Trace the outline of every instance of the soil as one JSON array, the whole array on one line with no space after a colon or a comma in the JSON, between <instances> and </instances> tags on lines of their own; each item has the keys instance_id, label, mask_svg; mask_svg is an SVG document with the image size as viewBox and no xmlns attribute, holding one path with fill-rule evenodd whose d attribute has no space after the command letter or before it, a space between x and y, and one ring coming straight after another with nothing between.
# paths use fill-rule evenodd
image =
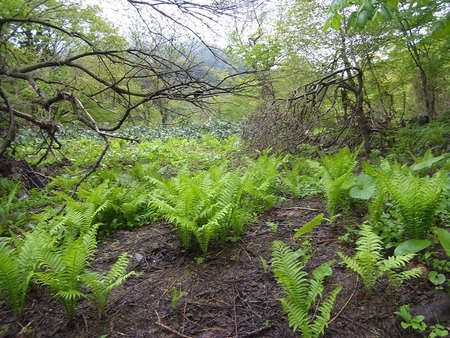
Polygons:
<instances>
[{"instance_id":1,"label":"soil","mask_svg":"<svg viewBox=\"0 0 450 338\"><path fill-rule=\"evenodd\" d=\"M131 257L131 268L140 273L111 293L105 315L100 317L94 307L86 301L81 301L77 307L74 324L69 327L62 308L58 302L39 289L31 290L23 318L18 324L4 304L0 303L0 330L9 324L9 330L1 337L108 337L112 338L141 337L173 338L180 337L213 338L230 338L263 337L282 338L301 337L299 333L294 334L278 299L284 295L271 271L263 268L262 259L270 260L272 242L279 238L294 248L300 245L292 236L298 228L325 210L325 203L320 196L298 201L286 199L281 206L260 217L258 221L250 225L240 240L234 243L226 243L225 247L212 249L207 256L184 251L176 234L168 223L159 223L128 231L119 231L100 244L97 257L92 263L92 267L99 271L106 271L125 250ZM412 309L426 315L429 324L437 320L448 327L450 323L450 301L447 293L434 290L426 278L415 279L406 283L398 290L392 289L386 281L379 281L372 294L365 293L360 279L340 262L336 252L341 251L352 255L352 246L340 240L347 226L357 226L359 219L353 223L324 224L315 228L309 236L309 244L314 247L314 254L306 268L311 269L330 260L337 260L333 264L333 275L327 279L326 290L333 290L338 284L343 286L333 311L331 321L323 337L330 338L421 337L401 328L399 319L394 314L402 304L410 304ZM186 293L176 305L172 300L173 288Z\"/></svg>"}]
</instances>

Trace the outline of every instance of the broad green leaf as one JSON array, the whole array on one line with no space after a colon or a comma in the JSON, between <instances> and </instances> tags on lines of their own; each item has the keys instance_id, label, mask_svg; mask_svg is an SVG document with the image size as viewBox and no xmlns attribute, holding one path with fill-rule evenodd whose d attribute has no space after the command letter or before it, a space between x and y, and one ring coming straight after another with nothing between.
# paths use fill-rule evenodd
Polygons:
<instances>
[{"instance_id":1,"label":"broad green leaf","mask_svg":"<svg viewBox=\"0 0 450 338\"><path fill-rule=\"evenodd\" d=\"M370 176L364 173L361 173L356 179L355 184L350 190L350 195L352 198L359 199L369 200L374 194L376 189L376 180Z\"/></svg>"},{"instance_id":2,"label":"broad green leaf","mask_svg":"<svg viewBox=\"0 0 450 338\"><path fill-rule=\"evenodd\" d=\"M450 258L450 233L446 230L442 228L438 228L436 231L438 236L439 241L445 251L448 257L449 256Z\"/></svg>"},{"instance_id":3,"label":"broad green leaf","mask_svg":"<svg viewBox=\"0 0 450 338\"><path fill-rule=\"evenodd\" d=\"M392 18L392 16L390 12L386 6L384 5L382 5L379 10L378 12L381 17L384 21L390 21Z\"/></svg>"},{"instance_id":4,"label":"broad green leaf","mask_svg":"<svg viewBox=\"0 0 450 338\"><path fill-rule=\"evenodd\" d=\"M363 28L365 27L369 18L369 12L366 10L362 10L357 13L357 19L356 23L358 27Z\"/></svg>"},{"instance_id":5,"label":"broad green leaf","mask_svg":"<svg viewBox=\"0 0 450 338\"><path fill-rule=\"evenodd\" d=\"M389 6L397 8L399 3L399 0L388 0L387 3Z\"/></svg>"},{"instance_id":6,"label":"broad green leaf","mask_svg":"<svg viewBox=\"0 0 450 338\"><path fill-rule=\"evenodd\" d=\"M431 245L431 241L427 240L412 239L402 243L397 246L394 253L395 256L401 256L409 254L414 254L426 248Z\"/></svg>"},{"instance_id":7,"label":"broad green leaf","mask_svg":"<svg viewBox=\"0 0 450 338\"><path fill-rule=\"evenodd\" d=\"M443 274L436 272L438 271L430 271L428 275L429 280L435 285L439 285L443 284L446 280L445 274L444 276Z\"/></svg>"},{"instance_id":8,"label":"broad green leaf","mask_svg":"<svg viewBox=\"0 0 450 338\"><path fill-rule=\"evenodd\" d=\"M440 155L442 156L433 157L419 163L415 164L412 168L413 171L418 171L424 169L431 168L433 164L434 164L440 161L446 157L444 155Z\"/></svg>"},{"instance_id":9,"label":"broad green leaf","mask_svg":"<svg viewBox=\"0 0 450 338\"><path fill-rule=\"evenodd\" d=\"M313 230L316 226L321 224L324 216L323 212L315 217L309 222L304 225L295 233L294 238L297 238L304 234L309 232Z\"/></svg>"},{"instance_id":10,"label":"broad green leaf","mask_svg":"<svg viewBox=\"0 0 450 338\"><path fill-rule=\"evenodd\" d=\"M356 12L352 12L349 17L348 20L348 27L352 27L356 26L356 22L357 18Z\"/></svg>"},{"instance_id":11,"label":"broad green leaf","mask_svg":"<svg viewBox=\"0 0 450 338\"><path fill-rule=\"evenodd\" d=\"M332 11L336 11L340 9L342 9L342 8L344 4L344 0L334 0L330 6L330 10Z\"/></svg>"}]
</instances>

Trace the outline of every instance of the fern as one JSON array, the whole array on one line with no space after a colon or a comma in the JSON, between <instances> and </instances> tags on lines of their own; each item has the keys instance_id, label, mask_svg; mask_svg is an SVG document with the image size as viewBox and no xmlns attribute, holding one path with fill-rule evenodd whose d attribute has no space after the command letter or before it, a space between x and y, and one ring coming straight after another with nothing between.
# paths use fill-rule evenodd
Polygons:
<instances>
[{"instance_id":1,"label":"fern","mask_svg":"<svg viewBox=\"0 0 450 338\"><path fill-rule=\"evenodd\" d=\"M411 260L414 255L410 254L399 256L391 256L384 259L382 253L383 248L381 238L375 234L369 225L363 224L360 230L360 236L356 242L357 246L355 255L352 257L347 256L339 251L338 254L347 267L359 274L367 291L370 292L377 281L382 277L386 275L394 287L398 287L405 281L411 278L421 276L421 268L415 268L407 271L397 272L397 270L405 267L407 262Z\"/></svg>"},{"instance_id":2,"label":"fern","mask_svg":"<svg viewBox=\"0 0 450 338\"><path fill-rule=\"evenodd\" d=\"M431 228L435 221L436 216L444 196L444 191L446 183L445 175L441 172L437 172L431 177L426 176L422 178L417 176L412 172L403 168L398 165L394 165L389 171L380 172L378 175L383 190L387 192L393 203L393 209L394 215L404 226L406 236L411 239L422 239L429 233Z\"/></svg>"},{"instance_id":3,"label":"fern","mask_svg":"<svg viewBox=\"0 0 450 338\"><path fill-rule=\"evenodd\" d=\"M21 183L13 182L9 180L4 178L0 178L0 235L8 230L12 224L18 225L19 221L23 218L23 214L17 210L18 208L18 198L19 192L22 187Z\"/></svg>"},{"instance_id":4,"label":"fern","mask_svg":"<svg viewBox=\"0 0 450 338\"><path fill-rule=\"evenodd\" d=\"M249 215L241 206L241 198L242 194L241 179L238 172L226 172L226 167L214 167L207 171L202 171L193 176L183 173L167 181L151 180L156 187L151 196L151 206L157 210L161 217L173 224L184 247L190 248L194 237L201 250L207 252L211 240L216 239L223 244L232 229L234 236L240 236L243 227Z\"/></svg>"},{"instance_id":5,"label":"fern","mask_svg":"<svg viewBox=\"0 0 450 338\"><path fill-rule=\"evenodd\" d=\"M276 195L277 188L277 184L279 177L279 173L278 171L283 162L279 157L263 153L255 160L247 159L245 171L242 179L243 191L243 202L249 211L257 214L270 209L277 205L280 202L281 198Z\"/></svg>"},{"instance_id":6,"label":"fern","mask_svg":"<svg viewBox=\"0 0 450 338\"><path fill-rule=\"evenodd\" d=\"M327 201L327 207L330 218L336 215L337 209L338 207L343 205L349 191L353 184L351 178L354 170L357 164L356 158L361 148L353 154L347 146L345 146L336 154L326 156L322 158L323 174L322 181L325 194Z\"/></svg>"},{"instance_id":7,"label":"fern","mask_svg":"<svg viewBox=\"0 0 450 338\"><path fill-rule=\"evenodd\" d=\"M322 297L324 286L324 279L332 274L331 266L334 261L330 261L313 270L311 279L303 269L307 259L302 251L294 251L284 243L278 240L273 242L272 247L272 256L271 263L273 267L273 271L278 283L282 284L286 297L279 299L288 316L289 324L293 328L294 332L298 330L302 333L302 337L308 338L317 337L321 335L328 324L334 304L341 287L338 287L330 292L327 299L323 300L317 307L318 311L314 315L310 316L310 310L316 306L317 299ZM299 258L305 258L300 262Z\"/></svg>"},{"instance_id":8,"label":"fern","mask_svg":"<svg viewBox=\"0 0 450 338\"><path fill-rule=\"evenodd\" d=\"M322 192L319 175L317 169L320 165L319 163L311 160L306 160L305 158L296 156L298 157L287 157L285 161L289 162L284 164L281 179L283 192L290 194L296 198L304 198L304 197L316 195Z\"/></svg>"},{"instance_id":9,"label":"fern","mask_svg":"<svg viewBox=\"0 0 450 338\"><path fill-rule=\"evenodd\" d=\"M0 241L0 298L6 302L13 312L16 317L20 317L24 307L27 292L34 273L38 263L36 259L36 251L41 243L42 235L37 229L33 233L27 234L24 239L16 238L13 248L5 241Z\"/></svg>"},{"instance_id":10,"label":"fern","mask_svg":"<svg viewBox=\"0 0 450 338\"><path fill-rule=\"evenodd\" d=\"M51 292L62 304L70 321L72 321L75 307L77 301L85 296L82 290L83 276L88 265L89 260L93 258L97 246L96 237L96 227L93 227L86 233L74 240L69 235L59 247L48 245L41 246L37 253L39 261L41 262L41 271L35 273L38 283L48 286Z\"/></svg>"},{"instance_id":11,"label":"fern","mask_svg":"<svg viewBox=\"0 0 450 338\"><path fill-rule=\"evenodd\" d=\"M101 314L104 312L109 295L112 290L125 282L130 277L137 274L133 271L127 273L127 268L129 263L129 259L126 253L121 254L116 262L105 275L103 275L93 271L86 271L83 277L84 282L91 292L92 293L85 296L96 304Z\"/></svg>"}]
</instances>

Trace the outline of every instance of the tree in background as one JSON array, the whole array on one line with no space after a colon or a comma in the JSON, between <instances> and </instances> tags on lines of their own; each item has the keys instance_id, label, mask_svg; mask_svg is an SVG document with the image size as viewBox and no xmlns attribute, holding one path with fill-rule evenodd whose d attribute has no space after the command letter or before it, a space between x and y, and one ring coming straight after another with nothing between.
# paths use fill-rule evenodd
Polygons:
<instances>
[{"instance_id":1,"label":"tree in background","mask_svg":"<svg viewBox=\"0 0 450 338\"><path fill-rule=\"evenodd\" d=\"M61 146L57 136L63 115L65 120L77 120L97 134L105 141L105 146L96 163L98 165L109 147L109 138L132 116L147 108L148 103L172 101L199 106L206 104L212 97L237 91L252 84L251 78L246 81L235 81L242 75L230 64L226 73L211 75L210 68L203 67L196 54L198 44L189 43L196 37L214 55L221 57L213 46L208 46L200 33L213 22L238 10L238 4L229 1L196 3L171 1L130 1L126 2L141 20L138 27L146 40L130 42L108 23L99 16L100 8L58 0L23 0L3 2L0 6L0 129L2 141L0 145L1 172L4 176L10 173L18 163L13 161L11 148L18 127L25 124L39 128L44 136L42 153L44 157L52 153L53 149ZM30 182L38 186L42 184L35 176ZM109 126L101 124L109 120ZM88 174L96 169L94 165Z\"/></svg>"},{"instance_id":2,"label":"tree in background","mask_svg":"<svg viewBox=\"0 0 450 338\"><path fill-rule=\"evenodd\" d=\"M352 32L368 29L389 35L389 40L385 40L385 56L392 52L398 55L400 50L405 50L411 59L414 70L409 69L409 77L418 105L416 115L426 115L429 121L434 120L441 112L437 109L442 106L441 102L448 99L448 81L445 76L448 65L447 57L450 45L448 38L450 31L450 4L445 0L418 0L402 1L394 0L376 1L362 0L350 2L339 0L334 0L330 6L328 18L324 28L340 29L342 22ZM403 61L401 66L410 64ZM395 63L398 71L399 64Z\"/></svg>"},{"instance_id":3,"label":"tree in background","mask_svg":"<svg viewBox=\"0 0 450 338\"><path fill-rule=\"evenodd\" d=\"M321 1L283 0L278 3L277 11L272 14L278 18L276 25L270 24L259 28L267 33L264 37L265 50L276 52L271 57L279 61L270 71L276 98L262 109L251 116L245 136L253 144L294 151L304 142L312 143L324 148L332 145L365 143L367 153L373 147L384 151L390 140L390 131L407 121L425 115L428 122L446 113L446 102L449 96L449 83L445 75L448 68L448 39L442 33L446 26L436 24L446 21L448 6L445 1L410 1L406 3L395 1L362 1L358 2L334 1L330 7ZM248 60L259 60L268 54L257 53L258 49L246 48ZM352 69L362 73L360 88L357 79ZM367 6L373 9L369 17ZM339 78L328 76L341 74ZM344 69L348 70L341 73L337 72Z\"/></svg>"}]
</instances>

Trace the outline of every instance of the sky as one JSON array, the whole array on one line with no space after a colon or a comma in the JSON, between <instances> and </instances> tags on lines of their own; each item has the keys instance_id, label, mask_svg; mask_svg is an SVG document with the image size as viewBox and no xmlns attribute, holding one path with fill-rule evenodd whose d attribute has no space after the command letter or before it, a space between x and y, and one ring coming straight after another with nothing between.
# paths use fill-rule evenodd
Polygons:
<instances>
[{"instance_id":1,"label":"sky","mask_svg":"<svg viewBox=\"0 0 450 338\"><path fill-rule=\"evenodd\" d=\"M136 30L136 25L140 25L139 29L145 30L143 18L150 27L155 24L155 20L160 20L168 26L168 31L175 26L173 22L169 22L150 8L144 7L140 14L125 0L81 0L85 5L97 5L102 9L103 17L112 23L114 27L118 28L119 32L127 37L131 29ZM172 9L167 7L159 7L164 11L182 21L204 39L208 43L220 47L225 47L228 43L228 37L230 33L234 28L233 21L221 18L220 23L209 21L210 29L199 20L190 20L172 7ZM183 31L187 32L187 28ZM194 1L197 3L200 1Z\"/></svg>"}]
</instances>

